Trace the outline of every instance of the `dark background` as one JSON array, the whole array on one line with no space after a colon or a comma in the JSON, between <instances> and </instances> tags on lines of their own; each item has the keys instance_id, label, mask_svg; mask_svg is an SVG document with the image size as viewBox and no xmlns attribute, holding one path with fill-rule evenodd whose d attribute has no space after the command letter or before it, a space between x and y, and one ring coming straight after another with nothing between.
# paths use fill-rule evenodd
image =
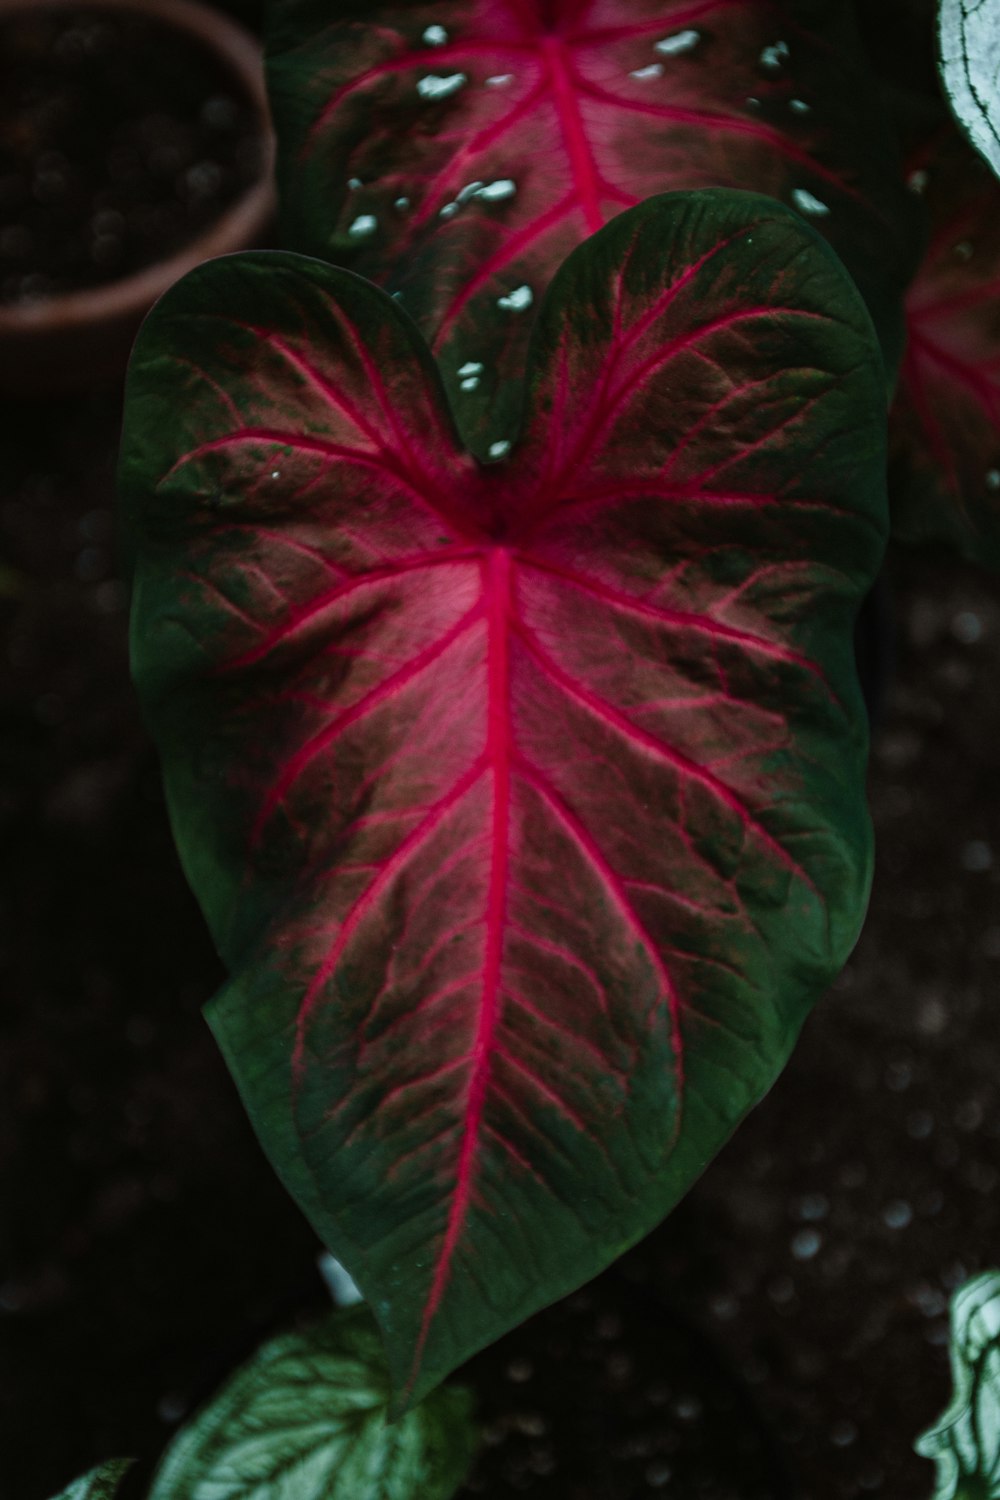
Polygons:
<instances>
[{"instance_id":1,"label":"dark background","mask_svg":"<svg viewBox=\"0 0 1000 1500\"><path fill-rule=\"evenodd\" d=\"M1000 968L1000 810L994 792L1000 751L1000 601L992 578L952 560L894 552L887 566L896 661L874 747L870 785L880 854L869 923L852 963L815 1012L782 1079L666 1225L582 1297L526 1324L472 1364L489 1437L472 1484L481 1495L534 1493L559 1500L615 1500L656 1493L734 1500L792 1492L816 1500L878 1495L903 1500L930 1493L932 1470L910 1447L948 1397L946 1298L965 1276L998 1262L998 1033L993 1012ZM49 401L0 403L0 1368L0 1497L43 1500L94 1462L119 1453L152 1457L184 1416L264 1334L321 1302L314 1237L264 1162L200 1012L221 974L171 847L155 759L139 721L126 666L127 589L116 572L112 489L121 395L115 388ZM891 40L898 10L886 1L875 43Z\"/></svg>"}]
</instances>

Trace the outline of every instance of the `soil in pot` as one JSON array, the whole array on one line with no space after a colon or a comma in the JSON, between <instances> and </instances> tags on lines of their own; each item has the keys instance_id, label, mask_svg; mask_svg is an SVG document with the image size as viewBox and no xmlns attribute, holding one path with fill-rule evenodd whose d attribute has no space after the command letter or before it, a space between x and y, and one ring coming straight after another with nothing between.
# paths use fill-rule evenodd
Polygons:
<instances>
[{"instance_id":1,"label":"soil in pot","mask_svg":"<svg viewBox=\"0 0 1000 1500\"><path fill-rule=\"evenodd\" d=\"M168 257L210 224L253 182L259 170L261 145L254 111L235 80L205 47L156 18L91 7L0 17L0 303L9 305L106 283Z\"/></svg>"}]
</instances>

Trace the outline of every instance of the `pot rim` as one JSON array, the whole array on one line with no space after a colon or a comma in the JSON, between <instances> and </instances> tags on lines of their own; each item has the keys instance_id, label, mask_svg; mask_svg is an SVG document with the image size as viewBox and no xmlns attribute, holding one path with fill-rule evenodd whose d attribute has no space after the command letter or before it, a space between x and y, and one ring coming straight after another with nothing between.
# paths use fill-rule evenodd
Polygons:
<instances>
[{"instance_id":1,"label":"pot rim","mask_svg":"<svg viewBox=\"0 0 1000 1500\"><path fill-rule=\"evenodd\" d=\"M0 305L0 336L90 324L131 314L138 318L178 279L204 261L253 240L273 213L277 203L273 175L275 152L260 46L249 32L232 19L195 0L0 0L0 22L22 11L25 15L66 9L127 12L159 20L197 40L224 63L246 95L254 111L262 140L262 156L257 179L227 209L170 257L152 263L138 271L92 288L57 293L19 304Z\"/></svg>"}]
</instances>

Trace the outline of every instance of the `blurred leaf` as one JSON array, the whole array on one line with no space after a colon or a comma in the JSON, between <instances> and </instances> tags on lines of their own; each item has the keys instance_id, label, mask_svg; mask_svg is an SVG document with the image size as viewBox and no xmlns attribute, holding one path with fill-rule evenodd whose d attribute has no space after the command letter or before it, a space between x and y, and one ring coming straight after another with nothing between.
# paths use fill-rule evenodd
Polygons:
<instances>
[{"instance_id":1,"label":"blurred leaf","mask_svg":"<svg viewBox=\"0 0 1000 1500\"><path fill-rule=\"evenodd\" d=\"M107 1461L78 1478L56 1496L53 1500L112 1500L118 1492L121 1481L135 1460L119 1458Z\"/></svg>"},{"instance_id":2,"label":"blurred leaf","mask_svg":"<svg viewBox=\"0 0 1000 1500\"><path fill-rule=\"evenodd\" d=\"M938 17L938 34L941 74L945 90L956 118L971 142L1000 177L1000 0L941 0Z\"/></svg>"},{"instance_id":3,"label":"blurred leaf","mask_svg":"<svg viewBox=\"0 0 1000 1500\"><path fill-rule=\"evenodd\" d=\"M899 300L918 250L919 213L901 178L894 143L846 4L793 0L603 0L597 5L568 0L496 5L495 0L337 0L272 0L268 15L268 76L279 146L279 172L285 245L350 267L400 297L434 349L460 432L480 458L513 427L520 405L520 375L544 290L573 247L618 214L660 192L721 187L754 190L795 208L830 242L869 304L891 368L902 348Z\"/></svg>"},{"instance_id":4,"label":"blurred leaf","mask_svg":"<svg viewBox=\"0 0 1000 1500\"><path fill-rule=\"evenodd\" d=\"M946 542L980 565L1000 567L1000 183L949 120L943 129L934 129L909 158L911 181L919 185L928 211L930 235L927 251L906 299L908 344L890 424L892 522L895 536L919 544Z\"/></svg>"},{"instance_id":5,"label":"blurred leaf","mask_svg":"<svg viewBox=\"0 0 1000 1500\"><path fill-rule=\"evenodd\" d=\"M951 1304L951 1360L954 1390L953 1399L936 1424L916 1441L916 1452L937 1462L937 1479L932 1500L992 1500L1000 1495L1000 1272L990 1271L973 1278L957 1291Z\"/></svg>"},{"instance_id":6,"label":"blurred leaf","mask_svg":"<svg viewBox=\"0 0 1000 1500\"><path fill-rule=\"evenodd\" d=\"M450 1500L469 1468L477 1440L468 1391L441 1387L394 1425L386 1421L391 1386L374 1321L366 1308L333 1312L306 1329L275 1338L260 1349L175 1438L155 1475L149 1500Z\"/></svg>"}]
</instances>

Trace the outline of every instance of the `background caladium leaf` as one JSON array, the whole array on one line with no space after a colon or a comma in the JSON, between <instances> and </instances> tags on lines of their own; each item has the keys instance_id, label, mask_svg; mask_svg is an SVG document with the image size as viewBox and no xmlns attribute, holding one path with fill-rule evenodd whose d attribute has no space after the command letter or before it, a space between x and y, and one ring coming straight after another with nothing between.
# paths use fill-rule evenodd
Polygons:
<instances>
[{"instance_id":1,"label":"background caladium leaf","mask_svg":"<svg viewBox=\"0 0 1000 1500\"><path fill-rule=\"evenodd\" d=\"M913 542L948 541L968 557L983 564L1000 565L1000 184L950 124L912 157L912 178L921 188L929 210L932 230L928 251L907 297L908 343L891 420L893 531Z\"/></svg>"},{"instance_id":2,"label":"background caladium leaf","mask_svg":"<svg viewBox=\"0 0 1000 1500\"><path fill-rule=\"evenodd\" d=\"M174 1439L155 1476L148 1500L451 1500L468 1471L478 1440L469 1391L442 1386L393 1425L388 1420L390 1384L376 1327L369 1311L360 1308L332 1313L310 1326L278 1337L263 1345Z\"/></svg>"},{"instance_id":3,"label":"background caladium leaf","mask_svg":"<svg viewBox=\"0 0 1000 1500\"><path fill-rule=\"evenodd\" d=\"M938 1420L914 1445L918 1454L937 1462L936 1481L932 1500L991 1500L1000 1494L1000 1272L992 1271L979 1275L961 1286L952 1299L950 1350L953 1381L952 1401Z\"/></svg>"},{"instance_id":4,"label":"background caladium leaf","mask_svg":"<svg viewBox=\"0 0 1000 1500\"><path fill-rule=\"evenodd\" d=\"M53 1500L115 1500L121 1483L134 1461L129 1458L120 1458L105 1462L75 1480Z\"/></svg>"},{"instance_id":5,"label":"background caladium leaf","mask_svg":"<svg viewBox=\"0 0 1000 1500\"><path fill-rule=\"evenodd\" d=\"M919 217L903 185L890 134L844 3L762 0L433 0L405 4L352 0L280 0L270 8L269 80L277 132L286 245L345 264L399 294L433 345L460 428L481 455L511 437L530 330L546 284L574 245L624 208L667 190L725 186L767 193L799 210L828 238L862 287L893 363L902 347L900 302L919 244Z\"/></svg>"},{"instance_id":6,"label":"background caladium leaf","mask_svg":"<svg viewBox=\"0 0 1000 1500\"><path fill-rule=\"evenodd\" d=\"M753 194L667 194L621 216L571 254L545 300L527 376L524 432L506 461L482 466L458 445L433 356L393 299L351 273L282 253L211 262L170 292L145 324L129 376L122 477L136 553L133 670L163 757L178 846L233 976L208 1013L266 1149L376 1313L401 1399L416 1399L469 1353L603 1268L671 1208L781 1068L808 1007L853 947L868 895L871 838L862 789L867 732L851 652L852 620L880 562L886 529L884 376L869 317L835 256L795 214Z\"/></svg>"},{"instance_id":7,"label":"background caladium leaf","mask_svg":"<svg viewBox=\"0 0 1000 1500\"><path fill-rule=\"evenodd\" d=\"M941 76L945 92L955 116L971 143L1000 178L1000 0L940 0L938 14L938 38Z\"/></svg>"}]
</instances>

